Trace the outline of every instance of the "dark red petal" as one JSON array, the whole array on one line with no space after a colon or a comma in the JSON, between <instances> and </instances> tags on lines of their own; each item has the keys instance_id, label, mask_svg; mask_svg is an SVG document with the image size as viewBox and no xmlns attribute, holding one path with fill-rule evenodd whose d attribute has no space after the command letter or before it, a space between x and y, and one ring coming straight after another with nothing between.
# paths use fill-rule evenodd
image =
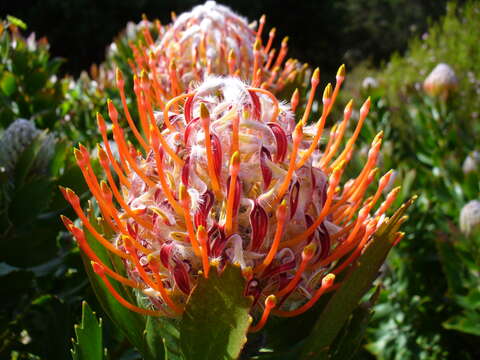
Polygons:
<instances>
[{"instance_id":1,"label":"dark red petal","mask_svg":"<svg viewBox=\"0 0 480 360\"><path fill-rule=\"evenodd\" d=\"M293 185L290 192L290 208L291 210L290 215L290 219L292 219L297 209L299 196L300 182L299 184L298 179Z\"/></svg>"},{"instance_id":2,"label":"dark red petal","mask_svg":"<svg viewBox=\"0 0 480 360\"><path fill-rule=\"evenodd\" d=\"M223 253L224 250L227 243L227 239L223 230L218 224L214 224L208 232L210 249L210 255L214 257L220 257Z\"/></svg>"},{"instance_id":3,"label":"dark red petal","mask_svg":"<svg viewBox=\"0 0 480 360\"><path fill-rule=\"evenodd\" d=\"M327 197L328 181L324 182L322 187L321 187L319 191L320 193L320 203L322 204L322 208L324 207Z\"/></svg>"},{"instance_id":4,"label":"dark red petal","mask_svg":"<svg viewBox=\"0 0 480 360\"><path fill-rule=\"evenodd\" d=\"M216 134L212 133L211 136L211 143L212 147L213 157L215 172L216 173L218 178L220 178L221 171L222 165L222 150L221 143L219 138Z\"/></svg>"},{"instance_id":5,"label":"dark red petal","mask_svg":"<svg viewBox=\"0 0 480 360\"><path fill-rule=\"evenodd\" d=\"M272 171L268 165L267 164L266 159L271 160L271 155L268 149L262 146L260 154L260 165L262 173L262 175L264 183L264 190L267 190L271 182L272 176Z\"/></svg>"},{"instance_id":6,"label":"dark red petal","mask_svg":"<svg viewBox=\"0 0 480 360\"><path fill-rule=\"evenodd\" d=\"M312 217L310 215L306 214L305 217L306 227L307 229L312 225L314 221ZM316 234L314 231L307 239L307 244L309 244L312 240Z\"/></svg>"},{"instance_id":7,"label":"dark red petal","mask_svg":"<svg viewBox=\"0 0 480 360\"><path fill-rule=\"evenodd\" d=\"M190 158L188 155L185 159L184 166L183 165L181 176L182 182L187 188L189 184L189 178L190 166L189 162Z\"/></svg>"},{"instance_id":8,"label":"dark red petal","mask_svg":"<svg viewBox=\"0 0 480 360\"><path fill-rule=\"evenodd\" d=\"M160 262L161 260L163 266L168 269L170 266L170 260L172 252L173 246L174 245L170 242L167 242L162 245L160 249L160 255L159 253L160 258Z\"/></svg>"},{"instance_id":9,"label":"dark red petal","mask_svg":"<svg viewBox=\"0 0 480 360\"><path fill-rule=\"evenodd\" d=\"M279 291L286 287L289 283L292 277L288 276L289 275L285 273L281 273L279 277L279 284L278 289Z\"/></svg>"},{"instance_id":10,"label":"dark red petal","mask_svg":"<svg viewBox=\"0 0 480 360\"><path fill-rule=\"evenodd\" d=\"M161 189L157 189L155 192L154 197L155 201L157 204L161 201L161 197L160 197L163 193Z\"/></svg>"},{"instance_id":11,"label":"dark red petal","mask_svg":"<svg viewBox=\"0 0 480 360\"><path fill-rule=\"evenodd\" d=\"M187 147L190 134L192 130L196 125L200 118L199 117L195 118L187 123L184 134L184 142Z\"/></svg>"},{"instance_id":12,"label":"dark red petal","mask_svg":"<svg viewBox=\"0 0 480 360\"><path fill-rule=\"evenodd\" d=\"M262 245L266 235L268 231L268 216L265 210L256 202L255 203L250 213L250 217L251 233L251 249L256 252Z\"/></svg>"},{"instance_id":13,"label":"dark red petal","mask_svg":"<svg viewBox=\"0 0 480 360\"><path fill-rule=\"evenodd\" d=\"M186 124L190 124L192 115L192 107L194 96L191 96L187 98L187 99L184 106L184 115L186 123Z\"/></svg>"},{"instance_id":14,"label":"dark red petal","mask_svg":"<svg viewBox=\"0 0 480 360\"><path fill-rule=\"evenodd\" d=\"M253 116L255 120L260 120L261 114L261 104L257 94L254 91L250 90L249 89L249 93L251 97L253 105Z\"/></svg>"},{"instance_id":15,"label":"dark red petal","mask_svg":"<svg viewBox=\"0 0 480 360\"><path fill-rule=\"evenodd\" d=\"M321 248L320 250L319 259L323 259L327 257L330 251L331 242L329 233L324 224L323 222L319 227L319 235Z\"/></svg>"},{"instance_id":16,"label":"dark red petal","mask_svg":"<svg viewBox=\"0 0 480 360\"><path fill-rule=\"evenodd\" d=\"M194 216L194 222L196 227L202 225L206 228L207 224L206 220L215 200L214 195L210 190L207 190L201 195L200 204L198 209Z\"/></svg>"},{"instance_id":17,"label":"dark red petal","mask_svg":"<svg viewBox=\"0 0 480 360\"><path fill-rule=\"evenodd\" d=\"M173 271L173 276L176 284L180 290L184 293L188 295L190 292L190 281L186 266L187 265L182 262L177 260L175 260L175 265Z\"/></svg>"},{"instance_id":18,"label":"dark red petal","mask_svg":"<svg viewBox=\"0 0 480 360\"><path fill-rule=\"evenodd\" d=\"M262 275L262 279L265 279L271 277L275 275L289 271L295 268L296 264L295 259L291 261L286 263L275 267L274 266L270 266L266 269Z\"/></svg>"},{"instance_id":19,"label":"dark red petal","mask_svg":"<svg viewBox=\"0 0 480 360\"><path fill-rule=\"evenodd\" d=\"M267 124L271 130L275 138L277 147L277 152L274 161L276 162L280 162L284 161L286 155L288 144L288 140L285 132L281 126L279 124L270 122Z\"/></svg>"},{"instance_id":20,"label":"dark red petal","mask_svg":"<svg viewBox=\"0 0 480 360\"><path fill-rule=\"evenodd\" d=\"M133 223L133 225L129 223L127 223L127 229L130 235L135 239L137 238L138 230L138 225L137 223Z\"/></svg>"}]
</instances>

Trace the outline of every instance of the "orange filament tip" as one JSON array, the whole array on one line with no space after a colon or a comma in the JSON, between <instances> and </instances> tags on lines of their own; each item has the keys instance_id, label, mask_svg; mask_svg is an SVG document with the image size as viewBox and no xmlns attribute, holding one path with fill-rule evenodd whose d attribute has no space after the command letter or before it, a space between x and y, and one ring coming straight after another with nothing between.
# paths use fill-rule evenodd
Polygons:
<instances>
[{"instance_id":1,"label":"orange filament tip","mask_svg":"<svg viewBox=\"0 0 480 360\"><path fill-rule=\"evenodd\" d=\"M333 173L337 173L341 171L342 171L342 170L346 164L346 161L345 160L341 160L335 167L333 170ZM333 174L332 175L333 177Z\"/></svg>"},{"instance_id":2,"label":"orange filament tip","mask_svg":"<svg viewBox=\"0 0 480 360\"><path fill-rule=\"evenodd\" d=\"M259 51L261 50L261 41L258 37L255 42L253 47L254 51L258 52Z\"/></svg>"},{"instance_id":3,"label":"orange filament tip","mask_svg":"<svg viewBox=\"0 0 480 360\"><path fill-rule=\"evenodd\" d=\"M276 214L277 220L278 218L280 222L281 221L285 220L287 213L287 204L285 199L284 198L279 206L278 206Z\"/></svg>"},{"instance_id":4,"label":"orange filament tip","mask_svg":"<svg viewBox=\"0 0 480 360\"><path fill-rule=\"evenodd\" d=\"M92 261L91 260L91 264L93 269L96 274L100 276L104 276L105 271L104 267L96 262Z\"/></svg>"},{"instance_id":5,"label":"orange filament tip","mask_svg":"<svg viewBox=\"0 0 480 360\"><path fill-rule=\"evenodd\" d=\"M111 120L115 123L117 122L118 118L118 112L115 107L112 101L113 100L108 99L107 101L108 111L109 116Z\"/></svg>"},{"instance_id":6,"label":"orange filament tip","mask_svg":"<svg viewBox=\"0 0 480 360\"><path fill-rule=\"evenodd\" d=\"M201 246L201 250L202 264L205 277L206 278L208 278L210 266L209 262L207 245L208 239L208 234L204 226L200 225L197 230L197 238Z\"/></svg>"},{"instance_id":7,"label":"orange filament tip","mask_svg":"<svg viewBox=\"0 0 480 360\"><path fill-rule=\"evenodd\" d=\"M249 266L242 269L242 273L243 277L247 280L251 280L253 277L254 272L253 271L252 267Z\"/></svg>"},{"instance_id":8,"label":"orange filament tip","mask_svg":"<svg viewBox=\"0 0 480 360\"><path fill-rule=\"evenodd\" d=\"M79 165L83 167L84 163L85 165L86 160L82 153L79 149L75 148L74 149L74 155L76 160Z\"/></svg>"},{"instance_id":9,"label":"orange filament tip","mask_svg":"<svg viewBox=\"0 0 480 360\"><path fill-rule=\"evenodd\" d=\"M91 263L95 273L99 275L107 288L111 295L125 307L132 311L139 313L143 315L154 316L167 316L164 312L145 309L136 306L132 304L127 301L117 292L108 279L105 274L105 268L101 265L93 261Z\"/></svg>"},{"instance_id":10,"label":"orange filament tip","mask_svg":"<svg viewBox=\"0 0 480 360\"><path fill-rule=\"evenodd\" d=\"M231 157L230 165L232 169L234 169L238 170L238 168L240 164L240 154L238 150L236 151L235 151Z\"/></svg>"},{"instance_id":11,"label":"orange filament tip","mask_svg":"<svg viewBox=\"0 0 480 360\"><path fill-rule=\"evenodd\" d=\"M275 307L277 303L277 299L275 295L270 295L266 298L265 303L266 308L270 308L270 309Z\"/></svg>"},{"instance_id":12,"label":"orange filament tip","mask_svg":"<svg viewBox=\"0 0 480 360\"><path fill-rule=\"evenodd\" d=\"M105 194L103 195L107 195L107 197L111 197L111 192L107 184L103 179L100 184L101 191Z\"/></svg>"},{"instance_id":13,"label":"orange filament tip","mask_svg":"<svg viewBox=\"0 0 480 360\"><path fill-rule=\"evenodd\" d=\"M68 226L68 230L72 233L79 243L84 242L86 241L84 232L79 228L72 224Z\"/></svg>"},{"instance_id":14,"label":"orange filament tip","mask_svg":"<svg viewBox=\"0 0 480 360\"><path fill-rule=\"evenodd\" d=\"M398 186L396 187L390 191L390 194L389 192L388 197L392 196L396 196L400 191L401 190L401 186Z\"/></svg>"},{"instance_id":15,"label":"orange filament tip","mask_svg":"<svg viewBox=\"0 0 480 360\"><path fill-rule=\"evenodd\" d=\"M379 171L379 169L377 168L375 168L371 170L368 175L368 182L373 181L373 180Z\"/></svg>"},{"instance_id":16,"label":"orange filament tip","mask_svg":"<svg viewBox=\"0 0 480 360\"><path fill-rule=\"evenodd\" d=\"M189 196L186 188L184 184L182 183L180 183L179 190L179 200L182 202L188 202L189 198Z\"/></svg>"},{"instance_id":17,"label":"orange filament tip","mask_svg":"<svg viewBox=\"0 0 480 360\"><path fill-rule=\"evenodd\" d=\"M282 41L281 46L283 47L287 46L287 45L289 38L287 35Z\"/></svg>"},{"instance_id":18,"label":"orange filament tip","mask_svg":"<svg viewBox=\"0 0 480 360\"><path fill-rule=\"evenodd\" d=\"M210 116L209 111L206 105L202 102L200 105L200 115L202 119L208 119Z\"/></svg>"},{"instance_id":19,"label":"orange filament tip","mask_svg":"<svg viewBox=\"0 0 480 360\"><path fill-rule=\"evenodd\" d=\"M97 151L99 158L100 161L103 166L109 165L108 164L108 156L104 149L98 144L97 145Z\"/></svg>"},{"instance_id":20,"label":"orange filament tip","mask_svg":"<svg viewBox=\"0 0 480 360\"><path fill-rule=\"evenodd\" d=\"M293 140L296 141L300 141L303 135L303 123L301 122L299 122L296 126L293 133Z\"/></svg>"},{"instance_id":21,"label":"orange filament tip","mask_svg":"<svg viewBox=\"0 0 480 360\"><path fill-rule=\"evenodd\" d=\"M404 232L398 232L396 235L396 236L393 242L393 246L395 246L404 238L405 234Z\"/></svg>"},{"instance_id":22,"label":"orange filament tip","mask_svg":"<svg viewBox=\"0 0 480 360\"><path fill-rule=\"evenodd\" d=\"M257 332L261 330L264 327L272 309L276 306L277 300L275 296L276 295L270 295L266 298L265 303L265 308L264 310L261 318L257 324L249 329L249 332Z\"/></svg>"},{"instance_id":23,"label":"orange filament tip","mask_svg":"<svg viewBox=\"0 0 480 360\"><path fill-rule=\"evenodd\" d=\"M383 130L379 132L375 137L373 141L373 144L375 144L383 140L384 134Z\"/></svg>"},{"instance_id":24,"label":"orange filament tip","mask_svg":"<svg viewBox=\"0 0 480 360\"><path fill-rule=\"evenodd\" d=\"M124 85L124 82L123 75L119 68L116 68L116 78L117 84L121 87L125 86Z\"/></svg>"},{"instance_id":25,"label":"orange filament tip","mask_svg":"<svg viewBox=\"0 0 480 360\"><path fill-rule=\"evenodd\" d=\"M297 107L299 102L300 96L298 88L296 88L292 96L291 101L291 107L293 112L295 112L296 108Z\"/></svg>"},{"instance_id":26,"label":"orange filament tip","mask_svg":"<svg viewBox=\"0 0 480 360\"><path fill-rule=\"evenodd\" d=\"M370 109L371 102L371 98L369 96L362 106L360 110L360 113L361 117L365 117L368 113Z\"/></svg>"},{"instance_id":27,"label":"orange filament tip","mask_svg":"<svg viewBox=\"0 0 480 360\"><path fill-rule=\"evenodd\" d=\"M320 80L320 69L317 67L314 72L312 76L311 81L312 87L315 86L317 86Z\"/></svg>"},{"instance_id":28,"label":"orange filament tip","mask_svg":"<svg viewBox=\"0 0 480 360\"><path fill-rule=\"evenodd\" d=\"M73 190L69 188L67 188L65 189L65 193L67 196L67 200L72 203L73 206L79 206L80 203L79 198Z\"/></svg>"},{"instance_id":29,"label":"orange filament tip","mask_svg":"<svg viewBox=\"0 0 480 360\"><path fill-rule=\"evenodd\" d=\"M388 183L393 174L393 170L391 170L386 173L386 174L382 176L379 182L379 187L385 187Z\"/></svg>"},{"instance_id":30,"label":"orange filament tip","mask_svg":"<svg viewBox=\"0 0 480 360\"><path fill-rule=\"evenodd\" d=\"M73 226L73 222L67 217L63 215L60 215L60 217L66 228L69 229L70 226Z\"/></svg>"},{"instance_id":31,"label":"orange filament tip","mask_svg":"<svg viewBox=\"0 0 480 360\"><path fill-rule=\"evenodd\" d=\"M79 148L82 153L88 157L89 153L88 150L83 144L79 143Z\"/></svg>"},{"instance_id":32,"label":"orange filament tip","mask_svg":"<svg viewBox=\"0 0 480 360\"><path fill-rule=\"evenodd\" d=\"M305 246L305 247L302 252L302 259L309 260L313 257L316 251L316 245L313 243L308 244L310 245Z\"/></svg>"},{"instance_id":33,"label":"orange filament tip","mask_svg":"<svg viewBox=\"0 0 480 360\"><path fill-rule=\"evenodd\" d=\"M106 126L105 121L102 115L98 112L96 113L97 123L97 124L101 132L106 131Z\"/></svg>"},{"instance_id":34,"label":"orange filament tip","mask_svg":"<svg viewBox=\"0 0 480 360\"><path fill-rule=\"evenodd\" d=\"M337 79L337 82L339 78L343 80L345 78L346 72L345 64L342 64L339 68L336 75Z\"/></svg>"},{"instance_id":35,"label":"orange filament tip","mask_svg":"<svg viewBox=\"0 0 480 360\"><path fill-rule=\"evenodd\" d=\"M328 83L324 91L323 95L324 103L327 100L331 99L332 95L332 87L331 83Z\"/></svg>"},{"instance_id":36,"label":"orange filament tip","mask_svg":"<svg viewBox=\"0 0 480 360\"><path fill-rule=\"evenodd\" d=\"M332 286L335 280L335 275L331 273L328 273L322 280L322 287L328 287Z\"/></svg>"},{"instance_id":37,"label":"orange filament tip","mask_svg":"<svg viewBox=\"0 0 480 360\"><path fill-rule=\"evenodd\" d=\"M349 116L349 118L353 109L353 99L351 99L347 104L344 111L345 116Z\"/></svg>"}]
</instances>

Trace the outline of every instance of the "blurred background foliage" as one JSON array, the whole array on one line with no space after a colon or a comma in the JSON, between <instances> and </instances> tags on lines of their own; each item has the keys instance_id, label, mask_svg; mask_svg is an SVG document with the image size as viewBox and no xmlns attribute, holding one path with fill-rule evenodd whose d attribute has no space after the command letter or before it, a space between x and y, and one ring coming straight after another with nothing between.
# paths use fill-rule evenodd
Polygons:
<instances>
[{"instance_id":1,"label":"blurred background foliage","mask_svg":"<svg viewBox=\"0 0 480 360\"><path fill-rule=\"evenodd\" d=\"M480 129L480 54L477 47L480 34L480 1L411 0L333 1L237 1L223 2L252 21L266 12L268 27L277 26L279 38L290 35L290 55L322 68L322 83L333 79L338 65L344 61L348 66L347 78L335 116L350 97L359 100L371 95L373 104L362 138L365 145L380 128L386 133L380 166L385 170L396 169L395 185L403 185L399 203L415 192L419 198L404 229L407 235L391 255L379 279L382 288L365 340L357 359L480 359L480 235L478 224L468 235L460 230L460 211L469 201L479 199L480 163L478 134ZM148 26L155 38L158 34L154 18L165 24L170 22L170 10L179 13L189 9L199 1L153 1L25 0L0 3L0 82L0 302L0 359L68 359L74 324L80 321L82 299L86 299L95 311L101 310L92 293L75 244L63 230L58 215L70 211L56 189L59 184L75 188L80 194L85 188L71 150L79 142L92 146L99 141L95 117L97 110L105 115L106 98L121 105L114 83L114 68L118 67L130 78L128 61L132 56L128 41L142 42L141 26ZM422 82L438 63L447 63L455 72L459 83L446 99L426 95ZM111 359L137 359L128 343L103 313L104 343ZM151 21L141 21L144 12Z\"/></svg>"}]
</instances>

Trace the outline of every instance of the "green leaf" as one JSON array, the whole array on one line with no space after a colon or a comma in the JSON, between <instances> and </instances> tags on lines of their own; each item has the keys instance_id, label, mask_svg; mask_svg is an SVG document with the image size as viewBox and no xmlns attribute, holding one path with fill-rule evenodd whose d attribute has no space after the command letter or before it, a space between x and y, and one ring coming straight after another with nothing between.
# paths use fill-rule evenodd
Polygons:
<instances>
[{"instance_id":1,"label":"green leaf","mask_svg":"<svg viewBox=\"0 0 480 360\"><path fill-rule=\"evenodd\" d=\"M228 266L220 275L213 267L208 279L200 278L197 286L188 300L181 324L180 331L180 344L185 358L198 360L207 359L237 359L247 339L246 335L251 322L249 314L252 301L243 295L244 279L239 268L232 266Z\"/></svg>"},{"instance_id":2,"label":"green leaf","mask_svg":"<svg viewBox=\"0 0 480 360\"><path fill-rule=\"evenodd\" d=\"M371 317L373 313L372 308L377 301L380 293L380 287L378 286L368 302L366 301L359 305L353 312L350 318L335 341L332 347L332 353L331 358L335 360L349 360L353 359L361 344Z\"/></svg>"},{"instance_id":3,"label":"green leaf","mask_svg":"<svg viewBox=\"0 0 480 360\"><path fill-rule=\"evenodd\" d=\"M355 266L343 281L341 286L330 299L305 342L300 359L326 359L329 357L330 347L352 312L356 308L358 303L368 290L378 274L379 269L393 245L397 224L402 217L409 206L413 203L414 199L411 199L405 204L393 215L391 219L385 221L381 226L358 260Z\"/></svg>"},{"instance_id":4,"label":"green leaf","mask_svg":"<svg viewBox=\"0 0 480 360\"><path fill-rule=\"evenodd\" d=\"M459 331L465 333L471 334L473 335L480 336L480 313L475 311L467 311L463 313L465 314L455 316L449 319L442 324L446 329Z\"/></svg>"},{"instance_id":5,"label":"green leaf","mask_svg":"<svg viewBox=\"0 0 480 360\"><path fill-rule=\"evenodd\" d=\"M101 360L106 359L106 349L103 348L102 325L102 321L101 317L98 321L96 317L85 300L82 304L82 320L80 325L75 325L76 343L73 339L73 348L71 352L73 360Z\"/></svg>"},{"instance_id":6,"label":"green leaf","mask_svg":"<svg viewBox=\"0 0 480 360\"><path fill-rule=\"evenodd\" d=\"M441 260L441 264L447 281L449 292L451 296L462 292L464 286L462 282L462 276L464 272L464 268L463 263L461 258L456 251L452 243L448 240L443 237L439 236L435 241L436 247Z\"/></svg>"},{"instance_id":7,"label":"green leaf","mask_svg":"<svg viewBox=\"0 0 480 360\"><path fill-rule=\"evenodd\" d=\"M24 30L28 29L27 28L27 25L20 19L16 17L9 15L7 15L7 21L14 25L15 25L19 27Z\"/></svg>"},{"instance_id":8,"label":"green leaf","mask_svg":"<svg viewBox=\"0 0 480 360\"><path fill-rule=\"evenodd\" d=\"M15 92L17 87L16 80L15 76L12 73L8 72L4 72L0 80L0 87L3 92L6 96L10 96Z\"/></svg>"},{"instance_id":9,"label":"green leaf","mask_svg":"<svg viewBox=\"0 0 480 360\"><path fill-rule=\"evenodd\" d=\"M32 142L21 154L15 166L15 186L18 187L22 186L26 180L35 163L36 158L40 154L40 150L47 136L47 132L45 131L36 136Z\"/></svg>"},{"instance_id":10,"label":"green leaf","mask_svg":"<svg viewBox=\"0 0 480 360\"><path fill-rule=\"evenodd\" d=\"M154 359L159 360L165 359L172 360L179 360L184 359L181 351L179 342L180 336L178 320L161 317L148 317L145 332L146 341L149 349Z\"/></svg>"},{"instance_id":11,"label":"green leaf","mask_svg":"<svg viewBox=\"0 0 480 360\"><path fill-rule=\"evenodd\" d=\"M16 190L9 210L12 223L18 226L28 224L34 221L42 211L47 209L53 194L54 188L54 184L49 178L41 177L24 184Z\"/></svg>"}]
</instances>

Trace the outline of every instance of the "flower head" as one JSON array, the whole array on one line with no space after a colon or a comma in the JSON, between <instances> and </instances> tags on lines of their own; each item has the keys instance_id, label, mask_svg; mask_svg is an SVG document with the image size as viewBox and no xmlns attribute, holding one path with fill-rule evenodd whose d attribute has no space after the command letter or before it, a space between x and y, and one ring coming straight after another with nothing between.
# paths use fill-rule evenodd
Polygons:
<instances>
[{"instance_id":1,"label":"flower head","mask_svg":"<svg viewBox=\"0 0 480 360\"><path fill-rule=\"evenodd\" d=\"M480 152L478 151L473 151L466 157L462 165L462 169L465 175L466 174L472 173L478 171L479 166L480 162Z\"/></svg>"},{"instance_id":2,"label":"flower head","mask_svg":"<svg viewBox=\"0 0 480 360\"><path fill-rule=\"evenodd\" d=\"M456 89L458 85L458 80L453 69L449 65L444 63L440 63L435 67L425 80L423 85L425 92L432 96L438 96L445 100L448 98L449 93Z\"/></svg>"},{"instance_id":3,"label":"flower head","mask_svg":"<svg viewBox=\"0 0 480 360\"><path fill-rule=\"evenodd\" d=\"M145 70L149 74L156 96L161 104L189 89L190 84L203 82L210 75L236 76L248 81L257 87L261 86L275 92L281 91L286 84L294 82L299 78L301 83L307 67L292 59L286 59L288 48L288 38L284 38L278 51L272 47L276 33L275 28L271 30L266 44L262 44L262 35L265 23L265 15L261 18L255 31L255 24L249 25L246 19L236 14L229 8L212 1L208 1L204 4L196 6L190 11L174 17L174 22L166 27L166 31L155 44L151 43L149 48L133 48L135 56L135 71L138 75Z\"/></svg>"},{"instance_id":4,"label":"flower head","mask_svg":"<svg viewBox=\"0 0 480 360\"><path fill-rule=\"evenodd\" d=\"M398 193L398 188L391 190L379 206L383 190L390 183L391 171L381 177L370 196L366 197L370 185L376 183L376 164L383 136L381 132L373 139L365 166L357 176L345 182L341 181L345 168L353 156L354 146L369 110L370 99L362 105L354 133L341 148L353 109L353 102L347 104L342 121L331 129L328 143L320 150L318 146L329 114L344 78L344 66L338 72L335 89L329 84L322 95L323 109L320 119L312 125L307 125L318 80L318 70L311 76L312 87L305 112L296 119L294 104L281 103L270 91L247 84L236 77L208 77L196 87L170 100L162 112L153 113L147 86L140 90L139 112L141 129L133 122L126 107L124 111L131 131L139 144L138 149L127 141L125 132L119 125L119 113L111 101L108 105L114 139L120 155L116 159L110 149L105 121L99 114L98 123L104 142L97 150L107 181L99 182L92 168L89 151L81 145L75 152L77 161L106 222L116 235L109 240L94 229L80 206L79 199L70 188L62 190L89 232L110 251L123 259L127 272L126 278L103 265L89 247L82 230L63 216L66 226L73 233L82 249L93 261L95 270L108 285L110 277L132 287L149 300L150 309L140 308L119 299L126 306L135 311L151 315L167 316L180 314L199 277L208 277L211 271L220 271L229 264L240 266L246 279L245 295L254 297L252 313L264 307L262 318L251 330L256 331L262 327L270 313L280 316L294 316L307 311L325 292L335 289L334 277L353 263L371 238Z\"/></svg>"},{"instance_id":5,"label":"flower head","mask_svg":"<svg viewBox=\"0 0 480 360\"><path fill-rule=\"evenodd\" d=\"M36 128L35 124L31 121L19 118L12 122L5 131L0 139L0 167L3 167L7 173L11 173L14 169L21 155L34 141L38 137L42 134L42 131ZM53 155L54 147L54 136L49 134L42 138L42 143L39 148L39 152L32 167L36 172L44 172Z\"/></svg>"},{"instance_id":6,"label":"flower head","mask_svg":"<svg viewBox=\"0 0 480 360\"><path fill-rule=\"evenodd\" d=\"M480 201L476 200L472 200L465 205L462 209L460 215L460 228L463 233L468 236L476 229L480 228Z\"/></svg>"},{"instance_id":7,"label":"flower head","mask_svg":"<svg viewBox=\"0 0 480 360\"><path fill-rule=\"evenodd\" d=\"M377 79L373 77L369 76L368 76L364 78L362 82L362 88L366 90L368 90L375 89L379 87L379 83Z\"/></svg>"}]
</instances>

